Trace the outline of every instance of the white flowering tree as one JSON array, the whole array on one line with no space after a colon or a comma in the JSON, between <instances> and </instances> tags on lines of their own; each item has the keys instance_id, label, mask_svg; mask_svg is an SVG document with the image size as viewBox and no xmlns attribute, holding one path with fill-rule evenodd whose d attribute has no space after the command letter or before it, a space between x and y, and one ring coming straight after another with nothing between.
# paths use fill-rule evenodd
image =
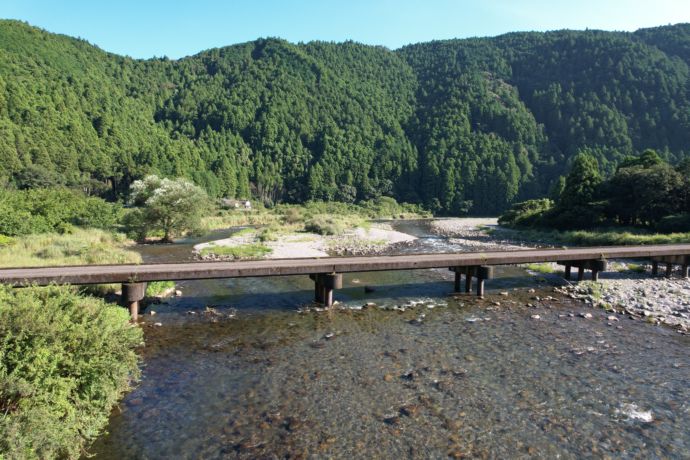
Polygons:
<instances>
[{"instance_id":1,"label":"white flowering tree","mask_svg":"<svg viewBox=\"0 0 690 460\"><path fill-rule=\"evenodd\" d=\"M151 175L141 180L135 181L130 188L130 203L138 208L132 219L137 225L138 232L143 238L149 231L158 230L163 233L163 241L170 242L174 236L178 236L188 231L198 228L200 221L208 207L208 198L205 192L199 187L184 179L169 179Z\"/></svg>"}]
</instances>

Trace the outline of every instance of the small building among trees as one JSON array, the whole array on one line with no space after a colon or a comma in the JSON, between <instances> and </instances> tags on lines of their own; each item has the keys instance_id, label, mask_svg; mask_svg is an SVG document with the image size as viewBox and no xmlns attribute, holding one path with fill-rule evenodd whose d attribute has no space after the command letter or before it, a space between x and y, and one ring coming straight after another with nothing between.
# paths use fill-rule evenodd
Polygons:
<instances>
[{"instance_id":1,"label":"small building among trees","mask_svg":"<svg viewBox=\"0 0 690 460\"><path fill-rule=\"evenodd\" d=\"M249 210L253 208L249 200L242 200L223 198L219 201L221 201L221 206L226 209L245 209Z\"/></svg>"}]
</instances>

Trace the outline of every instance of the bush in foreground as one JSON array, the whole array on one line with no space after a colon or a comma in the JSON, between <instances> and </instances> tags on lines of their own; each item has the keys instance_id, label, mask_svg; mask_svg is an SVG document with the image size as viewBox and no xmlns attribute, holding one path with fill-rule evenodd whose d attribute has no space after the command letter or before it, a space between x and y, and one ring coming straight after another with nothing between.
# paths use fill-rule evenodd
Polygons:
<instances>
[{"instance_id":1,"label":"bush in foreground","mask_svg":"<svg viewBox=\"0 0 690 460\"><path fill-rule=\"evenodd\" d=\"M140 328L130 325L128 313L120 307L109 305L98 299L80 295L71 287L56 287L15 289L0 285L0 458L80 458L85 446L98 436L107 423L111 409L139 376L138 359L134 349L143 341Z\"/></svg>"}]
</instances>

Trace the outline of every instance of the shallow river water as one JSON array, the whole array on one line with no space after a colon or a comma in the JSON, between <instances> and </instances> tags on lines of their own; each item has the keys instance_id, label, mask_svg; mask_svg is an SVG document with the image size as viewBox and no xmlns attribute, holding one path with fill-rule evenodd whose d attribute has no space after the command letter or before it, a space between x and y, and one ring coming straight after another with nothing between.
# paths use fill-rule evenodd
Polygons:
<instances>
[{"instance_id":1,"label":"shallow river water","mask_svg":"<svg viewBox=\"0 0 690 460\"><path fill-rule=\"evenodd\" d=\"M451 294L450 274L442 269L346 275L344 289L335 292L342 308L322 312L306 308L313 297L313 283L306 277L262 278L178 283L183 295L167 304L150 306L157 314L144 316L143 380L113 412L107 433L90 450L102 459L213 458L607 458L690 458L690 337L623 316L611 323L606 313L566 299L535 301L531 297L553 295L550 286L556 278L536 279L517 268L505 268L489 283L487 299ZM404 222L397 229L423 237L402 252L456 251L464 249L426 233L424 223ZM141 247L146 261L159 262L189 259L194 241L174 245ZM592 312L591 320L578 316L582 312ZM228 235L226 231L206 238L215 239ZM369 301L377 306L359 308Z\"/></svg>"}]
</instances>

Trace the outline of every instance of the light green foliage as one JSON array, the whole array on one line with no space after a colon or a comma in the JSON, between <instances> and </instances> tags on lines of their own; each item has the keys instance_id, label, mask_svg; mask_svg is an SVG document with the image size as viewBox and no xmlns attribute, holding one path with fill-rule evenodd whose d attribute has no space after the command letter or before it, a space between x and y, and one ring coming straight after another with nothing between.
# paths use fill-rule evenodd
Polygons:
<instances>
[{"instance_id":1,"label":"light green foliage","mask_svg":"<svg viewBox=\"0 0 690 460\"><path fill-rule=\"evenodd\" d=\"M169 179L151 175L142 180L135 181L130 188L130 202L139 208L133 221L140 224L135 228L141 237L152 230L163 231L163 241L171 241L173 237L198 228L201 220L208 207L207 197L205 192L199 187L184 179Z\"/></svg>"},{"instance_id":2,"label":"light green foliage","mask_svg":"<svg viewBox=\"0 0 690 460\"><path fill-rule=\"evenodd\" d=\"M554 264L548 263L534 263L528 264L523 265L526 269L535 272L545 274L550 274L555 272L556 270L553 265Z\"/></svg>"},{"instance_id":3,"label":"light green foliage","mask_svg":"<svg viewBox=\"0 0 690 460\"><path fill-rule=\"evenodd\" d=\"M148 297L154 297L162 294L170 290L175 288L176 284L172 281L155 281L147 283L145 295Z\"/></svg>"},{"instance_id":4,"label":"light green foliage","mask_svg":"<svg viewBox=\"0 0 690 460\"><path fill-rule=\"evenodd\" d=\"M630 271L637 273L645 273L646 269L644 265L632 263L628 263L627 266L627 270Z\"/></svg>"},{"instance_id":5,"label":"light green foliage","mask_svg":"<svg viewBox=\"0 0 690 460\"><path fill-rule=\"evenodd\" d=\"M569 244L578 246L643 245L685 243L690 243L690 233L673 233L667 234L651 233L641 229L596 228L591 230L576 230L566 231L546 229L525 229L520 231L496 229L491 233L497 238L506 238L519 239L524 241L551 244Z\"/></svg>"},{"instance_id":6,"label":"light green foliage","mask_svg":"<svg viewBox=\"0 0 690 460\"><path fill-rule=\"evenodd\" d=\"M264 245L251 243L252 244L246 244L235 246L231 246L213 245L205 247L200 252L202 256L213 254L220 256L230 257L234 259L251 259L260 258L271 252L272 250Z\"/></svg>"},{"instance_id":7,"label":"light green foliage","mask_svg":"<svg viewBox=\"0 0 690 460\"><path fill-rule=\"evenodd\" d=\"M348 226L343 218L331 215L316 215L305 222L305 231L315 233L322 235L341 235L348 227Z\"/></svg>"},{"instance_id":8,"label":"light green foliage","mask_svg":"<svg viewBox=\"0 0 690 460\"><path fill-rule=\"evenodd\" d=\"M82 193L66 189L42 189L19 191L13 191L0 189L0 234L12 236L46 232L54 232L69 233L75 226L88 227L93 227L110 230L115 228L122 216L123 212L122 207L118 204L109 203L100 198L86 196Z\"/></svg>"},{"instance_id":9,"label":"light green foliage","mask_svg":"<svg viewBox=\"0 0 690 460\"><path fill-rule=\"evenodd\" d=\"M0 267L14 267L103 264L141 263L141 257L138 253L126 249L129 243L123 235L111 233L96 229L75 229L72 233L64 234L48 233L24 236L15 238L13 244L7 245L0 245Z\"/></svg>"},{"instance_id":10,"label":"light green foliage","mask_svg":"<svg viewBox=\"0 0 690 460\"><path fill-rule=\"evenodd\" d=\"M261 229L257 235L257 239L261 242L266 242L275 241L278 239L278 235L281 233L281 229L274 225Z\"/></svg>"},{"instance_id":11,"label":"light green foliage","mask_svg":"<svg viewBox=\"0 0 690 460\"><path fill-rule=\"evenodd\" d=\"M130 325L127 310L106 303L98 299L80 295L68 287L57 287L14 289L0 285L0 455L9 459L56 458L80 458L85 447L98 436L106 425L111 409L139 376L138 360L134 350L143 341L140 328Z\"/></svg>"}]
</instances>

